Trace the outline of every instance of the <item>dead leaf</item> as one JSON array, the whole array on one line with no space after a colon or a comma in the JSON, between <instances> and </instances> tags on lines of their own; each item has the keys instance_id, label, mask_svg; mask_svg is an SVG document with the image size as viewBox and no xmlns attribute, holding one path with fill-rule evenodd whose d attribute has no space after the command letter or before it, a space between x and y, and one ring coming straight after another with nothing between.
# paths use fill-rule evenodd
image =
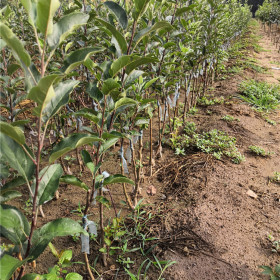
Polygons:
<instances>
[{"instance_id":1,"label":"dead leaf","mask_svg":"<svg viewBox=\"0 0 280 280\"><path fill-rule=\"evenodd\" d=\"M148 186L146 191L148 195L152 195L151 196L155 195L157 191L155 186L151 185L149 186Z\"/></svg>"},{"instance_id":2,"label":"dead leaf","mask_svg":"<svg viewBox=\"0 0 280 280\"><path fill-rule=\"evenodd\" d=\"M254 198L254 199L258 198L257 194L251 190L248 190L246 194L252 198Z\"/></svg>"}]
</instances>

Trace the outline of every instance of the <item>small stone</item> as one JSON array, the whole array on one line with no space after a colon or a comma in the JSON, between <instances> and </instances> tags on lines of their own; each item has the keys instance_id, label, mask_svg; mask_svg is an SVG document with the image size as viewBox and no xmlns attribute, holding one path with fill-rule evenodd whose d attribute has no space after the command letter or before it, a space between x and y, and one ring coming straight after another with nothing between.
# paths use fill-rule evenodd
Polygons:
<instances>
[{"instance_id":1,"label":"small stone","mask_svg":"<svg viewBox=\"0 0 280 280\"><path fill-rule=\"evenodd\" d=\"M246 194L252 198L254 198L254 199L258 198L257 194L251 190L248 190Z\"/></svg>"}]
</instances>

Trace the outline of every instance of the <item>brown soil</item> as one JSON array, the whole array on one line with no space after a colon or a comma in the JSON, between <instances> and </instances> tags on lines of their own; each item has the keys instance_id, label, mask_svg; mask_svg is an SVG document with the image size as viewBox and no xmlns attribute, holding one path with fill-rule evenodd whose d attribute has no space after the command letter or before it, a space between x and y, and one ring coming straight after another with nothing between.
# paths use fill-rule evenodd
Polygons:
<instances>
[{"instance_id":1,"label":"brown soil","mask_svg":"<svg viewBox=\"0 0 280 280\"><path fill-rule=\"evenodd\" d=\"M142 194L146 202L156 205L151 209L161 209L161 215L151 221L149 235L158 236L156 252L161 259L173 260L177 263L166 270L165 279L172 280L231 280L235 279L250 280L265 279L260 273L259 265L274 265L280 262L279 255L271 252L272 246L267 237L269 233L280 241L280 185L269 181L269 177L276 171L280 172L280 134L279 130L280 120L279 112L270 114L269 118L277 122L276 126L269 125L262 116L238 98L238 86L243 79L252 78L278 83L280 76L280 70L271 70L271 67L280 67L270 62L280 62L280 55L264 32L259 30L257 34L261 36L260 45L266 50L258 53L250 52L250 56L258 60L259 65L268 68L268 74L259 74L249 69L224 81L219 81L214 84L214 94L225 98L225 104L205 107L199 107L199 112L187 120L195 122L200 131L208 131L212 129L218 129L236 137L239 150L245 155L246 161L237 165L227 159L217 160L211 156L201 153L192 153L177 158L167 146L163 150L163 158L156 162L152 178L147 175L142 186ZM45 219L39 219L42 224L57 218L66 217L81 221L81 218L72 211L77 209L79 203L84 204L86 194L75 186L60 186L60 198L44 205ZM80 241L76 242L70 237L55 239L53 243L58 250L73 249L73 262L84 261L81 253ZM97 264L96 269L103 272L99 279L129 279L123 271L115 278L118 267L116 263L110 262L105 272L101 265ZM55 265L56 259L47 248L37 263L36 273L46 273L48 268ZM119 147L116 147L115 153L106 160L105 167L110 173L120 173L117 154ZM247 151L249 145L257 145L275 153L271 156L264 158L254 156ZM114 187L111 191L118 211L122 206L119 202L123 199L121 187ZM80 273L85 279L89 279L84 265L77 264L71 267L71 271ZM92 266L98 255L98 246L91 242L92 246L89 258ZM91 210L90 220L99 221L98 210L96 205ZM226 115L231 115L241 121L227 122L220 119ZM156 188L156 196L147 196L147 188L152 185ZM26 212L22 206L28 197L26 192L22 199L15 203ZM159 272L151 271L147 279L158 279ZM83 171L82 178L90 184L90 175ZM254 199L247 195L247 190L251 190L258 196ZM77 175L79 171L74 161L71 171ZM105 211L107 217L114 216L113 209ZM148 140L144 134L144 145ZM127 213L128 209L123 208L122 212ZM157 134L157 126L152 133ZM33 271L29 266L28 271Z\"/></svg>"},{"instance_id":2,"label":"brown soil","mask_svg":"<svg viewBox=\"0 0 280 280\"><path fill-rule=\"evenodd\" d=\"M274 126L267 123L262 116L237 98L238 84L243 80L249 78L275 83L279 83L280 71L270 69L278 66L274 63L280 61L280 56L275 47L263 31L259 31L258 35L262 36L259 43L265 50L258 53L251 53L251 56L258 60L258 65L268 68L268 74L260 74L248 70L225 81L216 84L215 95L222 96L227 100L231 96L235 96L229 104L211 106L206 109L200 108L198 115L189 119L197 124L200 129L205 130L216 129L227 131L229 135L235 136L240 150L246 157L246 161L238 165L232 163L228 161L210 161L204 156L199 157L200 167L188 172L179 172L179 176L186 177L183 185L177 184L175 178L171 192L177 194L177 199L181 200L181 195L192 194L195 204L186 208L181 207L180 211L182 218L176 221L178 227L184 227L185 221L192 226L192 231L211 246L206 250L198 250L195 254L187 255L177 250L167 250L165 257L176 261L177 263L169 269L165 279L204 280L221 279L242 279L247 280L268 279L260 273L258 266L263 265L275 266L280 260L279 255L271 252L271 244L268 240L268 233L280 240L280 186L269 181L269 177L276 171L280 171L280 139L279 124L280 116L279 112L270 115L269 118L277 121L278 125ZM262 158L251 155L248 151L249 145L258 145L269 151L274 151L274 155L268 158ZM225 123L221 118L226 115L230 115L240 120L240 122ZM255 200L246 194L249 189L255 192L258 196ZM206 113L207 109L213 112L211 116ZM164 170L166 176L169 170ZM178 166L174 169L178 170Z\"/></svg>"}]
</instances>

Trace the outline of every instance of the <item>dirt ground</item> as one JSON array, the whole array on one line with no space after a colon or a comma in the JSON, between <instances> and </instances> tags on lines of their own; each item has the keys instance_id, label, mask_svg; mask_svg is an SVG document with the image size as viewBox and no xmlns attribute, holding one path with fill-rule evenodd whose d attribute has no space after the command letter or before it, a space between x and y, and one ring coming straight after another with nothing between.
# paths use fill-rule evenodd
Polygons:
<instances>
[{"instance_id":1,"label":"dirt ground","mask_svg":"<svg viewBox=\"0 0 280 280\"><path fill-rule=\"evenodd\" d=\"M202 129L216 129L227 131L229 135L236 136L239 150L245 155L246 161L238 165L225 161L206 161L205 156L200 159L204 163L190 172L186 183L189 193L193 194L194 205L180 208L180 217L177 221L177 227L184 227L184 223L191 224L194 232L211 247L198 249L195 254L182 254L182 250L166 250L165 257L176 261L177 263L169 269L165 279L173 280L213 280L211 279L226 280L240 279L245 280L270 279L260 274L259 265L269 265L274 266L280 262L280 256L271 252L271 243L268 239L268 233L280 240L280 186L269 181L269 177L276 171L280 171L280 133L279 126L280 116L279 112L271 114L269 118L274 120L278 123L275 127L267 123L261 115L238 99L238 86L241 81L248 78L266 81L272 83L279 83L280 77L280 70L273 70L272 67L279 67L280 55L266 34L261 30L256 34L261 37L259 44L264 49L258 53L253 52L249 55L257 60L257 65L268 68L266 75L250 71L245 71L226 80L215 84L215 95L222 96L226 99L233 95L233 103L206 107L213 112L210 118L205 109L200 108L199 113L189 120L193 121ZM262 158L251 155L248 151L249 145L257 145L275 153L270 158ZM226 123L220 119L226 115L230 115L240 120L240 122ZM251 189L258 197L253 199L247 193ZM178 201L184 190L177 191ZM188 252L187 248L182 249Z\"/></svg>"},{"instance_id":2,"label":"dirt ground","mask_svg":"<svg viewBox=\"0 0 280 280\"><path fill-rule=\"evenodd\" d=\"M166 146L163 150L163 158L155 163L153 177L146 177L142 187L142 195L146 198L145 203L152 203L166 214L150 225L150 233L159 237L156 252L161 259L176 261L174 265L168 268L164 276L165 280L251 280L266 279L260 272L259 265L274 265L280 262L280 256L271 252L272 246L268 238L268 233L280 241L280 185L269 181L269 177L276 171L280 172L280 115L278 111L268 116L278 124L274 126L265 121L264 117L238 98L238 86L243 79L251 78L279 84L280 70L273 70L272 67L280 67L280 54L264 32L260 29L256 34L261 37L259 44L263 49L258 53L251 51L248 55L257 60L257 64L268 69L267 73L261 74L249 69L216 82L211 93L224 98L226 103L204 107L198 107L199 111L187 120L195 122L200 131L208 131L212 129L222 130L237 138L237 145L241 153L246 156L246 161L238 165L226 159L217 160L208 155L197 152L178 157ZM78 187L61 185L60 190L60 198L44 205L45 219L39 219L42 224L57 218L66 217L81 220L81 216L76 212L78 205L84 203L86 196ZM79 242L74 242L72 237L57 238L53 243L59 249L73 249L73 262L83 261ZM56 260L48 248L38 260L36 272L46 273L48 267L55 265ZM116 278L116 265L111 262L99 279L128 279L124 272L120 272ZM268 157L257 157L249 153L249 145L256 145L275 153ZM105 166L112 173L120 173L117 154L113 154L105 162ZM118 210L122 207L118 202L123 199L121 187L111 189ZM71 269L83 275L84 279L88 279L84 265L75 264ZM91 248L90 263L93 264L98 254L98 246ZM156 189L156 196L147 196L147 188L152 184ZM98 221L97 206L91 208L91 220ZM227 122L220 119L226 115L231 115L241 121ZM151 271L147 279L158 279L158 273ZM89 182L90 178L89 174L83 173L83 179ZM247 193L250 189L258 197L252 198ZM96 268L99 272L105 269L97 264ZM106 210L107 216L113 215L112 210ZM25 202L28 197L26 192L22 199ZM23 206L23 202L18 200L17 206ZM26 204L25 213L31 210ZM75 162L70 170L75 172ZM32 272L30 267L26 270Z\"/></svg>"}]
</instances>

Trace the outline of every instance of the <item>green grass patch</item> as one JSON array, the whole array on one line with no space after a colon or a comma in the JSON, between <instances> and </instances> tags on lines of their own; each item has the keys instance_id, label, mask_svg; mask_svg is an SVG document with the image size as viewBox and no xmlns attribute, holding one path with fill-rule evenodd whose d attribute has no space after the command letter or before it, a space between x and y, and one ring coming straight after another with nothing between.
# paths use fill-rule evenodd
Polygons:
<instances>
[{"instance_id":1,"label":"green grass patch","mask_svg":"<svg viewBox=\"0 0 280 280\"><path fill-rule=\"evenodd\" d=\"M242 99L258 109L259 110L263 111L267 111L274 110L278 108L280 103L280 86L276 85L269 84L265 82L261 82L254 80L247 80L249 81L245 81L240 85L239 89L241 94Z\"/></svg>"},{"instance_id":2,"label":"green grass patch","mask_svg":"<svg viewBox=\"0 0 280 280\"><path fill-rule=\"evenodd\" d=\"M238 150L236 146L236 138L229 135L225 132L214 129L208 132L197 133L195 123L191 122L186 122L183 132L179 136L178 130L174 131L171 138L169 139L171 147L175 150L175 154L180 155L184 155L187 148L192 147L197 149L205 153L213 155L216 159L220 159L224 156L230 158L234 163L238 164L245 160L245 158Z\"/></svg>"}]
</instances>

